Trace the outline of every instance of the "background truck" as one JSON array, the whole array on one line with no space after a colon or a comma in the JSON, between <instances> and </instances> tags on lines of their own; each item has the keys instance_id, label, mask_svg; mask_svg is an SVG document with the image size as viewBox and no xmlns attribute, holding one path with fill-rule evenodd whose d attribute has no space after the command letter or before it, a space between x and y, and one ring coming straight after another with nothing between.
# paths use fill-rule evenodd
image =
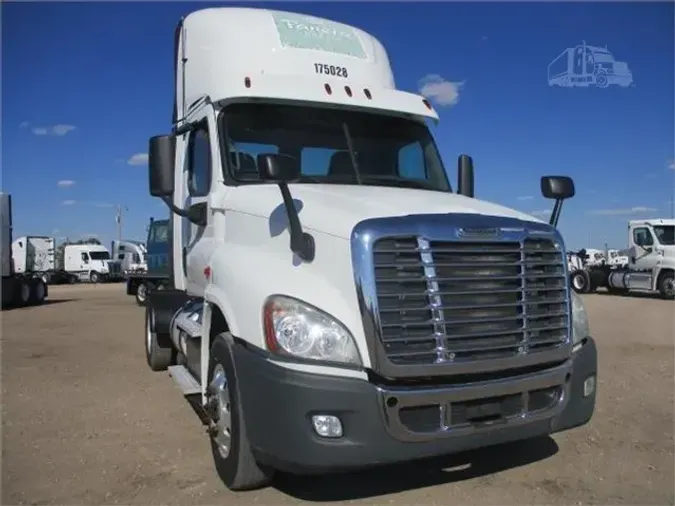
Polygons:
<instances>
[{"instance_id":1,"label":"background truck","mask_svg":"<svg viewBox=\"0 0 675 506\"><path fill-rule=\"evenodd\" d=\"M602 265L587 265L570 273L571 284L574 290L580 293L588 293L604 287L612 294L626 294L632 291L640 292L657 293L664 299L675 299L675 219L651 219L649 220L633 220L628 223L628 263L626 264L617 253L616 260Z\"/></svg>"},{"instance_id":2,"label":"background truck","mask_svg":"<svg viewBox=\"0 0 675 506\"><path fill-rule=\"evenodd\" d=\"M606 48L590 46L584 41L581 45L566 49L548 65L548 81L550 86L575 87L586 87L594 85L600 88L606 88L612 83L626 88L633 82L632 73L625 62L615 60L613 54Z\"/></svg>"},{"instance_id":3,"label":"background truck","mask_svg":"<svg viewBox=\"0 0 675 506\"><path fill-rule=\"evenodd\" d=\"M126 275L129 272L140 272L142 273L147 271L146 248L143 242L131 240L113 240L111 243L112 258L120 263L122 272Z\"/></svg>"},{"instance_id":4,"label":"background truck","mask_svg":"<svg viewBox=\"0 0 675 506\"><path fill-rule=\"evenodd\" d=\"M118 281L123 279L120 262L111 259L110 253L105 246L98 244L68 244L64 246L60 269L75 277L80 281L87 281L93 283L97 283L105 281Z\"/></svg>"},{"instance_id":5,"label":"background truck","mask_svg":"<svg viewBox=\"0 0 675 506\"><path fill-rule=\"evenodd\" d=\"M426 120L439 121L434 108L424 97L396 89L386 50L375 37L359 29L325 19L287 12L242 8L209 8L186 15L176 29L174 127L172 133L151 138L149 144L150 195L163 199L173 213L169 267L174 288L150 292L145 309L145 351L151 370L167 370L208 427L216 470L230 490L249 489L267 484L276 468L297 473L323 473L417 459L559 432L588 422L594 410L597 357L581 296L569 291L564 241L555 227L564 199L574 196L574 183L567 177L542 178L542 195L556 200L550 224L520 212L474 198L471 158L460 155L458 189L454 193Z\"/></svg>"},{"instance_id":6,"label":"background truck","mask_svg":"<svg viewBox=\"0 0 675 506\"><path fill-rule=\"evenodd\" d=\"M146 302L148 293L153 290L162 290L170 286L171 281L169 257L171 226L171 219L155 220L151 217L148 229L147 241L145 245L146 257L146 269L126 272L126 289L128 295L134 295L138 305L143 306Z\"/></svg>"},{"instance_id":7,"label":"background truck","mask_svg":"<svg viewBox=\"0 0 675 506\"><path fill-rule=\"evenodd\" d=\"M35 276L30 269L31 265L24 262L20 272L15 267L15 263L12 257L12 206L11 195L0 191L0 209L1 235L0 239L1 257L2 291L2 307L17 307L42 304L48 295L47 283L39 276Z\"/></svg>"}]
</instances>

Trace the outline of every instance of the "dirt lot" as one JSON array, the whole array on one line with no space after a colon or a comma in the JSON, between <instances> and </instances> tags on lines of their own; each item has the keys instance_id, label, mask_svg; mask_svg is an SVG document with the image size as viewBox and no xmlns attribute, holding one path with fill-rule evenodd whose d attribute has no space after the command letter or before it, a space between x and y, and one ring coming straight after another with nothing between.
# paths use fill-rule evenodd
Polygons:
<instances>
[{"instance_id":1,"label":"dirt lot","mask_svg":"<svg viewBox=\"0 0 675 506\"><path fill-rule=\"evenodd\" d=\"M2 314L2 504L166 504L281 505L307 501L358 504L498 504L673 504L674 348L675 305L671 302L645 298L593 295L586 298L600 355L599 397L596 413L590 425L534 443L500 447L451 458L357 474L318 478L279 477L271 488L235 495L221 485L213 469L208 441L198 419L166 373L153 373L146 367L143 349L143 312L119 285L52 287L48 306L7 311Z\"/></svg>"}]
</instances>

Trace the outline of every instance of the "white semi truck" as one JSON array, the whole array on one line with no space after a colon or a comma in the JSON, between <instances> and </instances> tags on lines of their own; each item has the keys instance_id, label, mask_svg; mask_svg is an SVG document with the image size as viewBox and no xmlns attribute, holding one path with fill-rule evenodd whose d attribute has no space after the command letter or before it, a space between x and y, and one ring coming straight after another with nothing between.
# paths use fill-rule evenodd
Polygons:
<instances>
[{"instance_id":1,"label":"white semi truck","mask_svg":"<svg viewBox=\"0 0 675 506\"><path fill-rule=\"evenodd\" d=\"M588 422L594 410L597 357L582 299L568 288L565 245L555 226L563 199L574 196L574 183L566 177L542 177L543 196L556 199L551 224L507 208L473 198L473 168L469 157L461 155L458 187L454 192L426 121L438 122L438 114L424 97L396 89L386 50L374 36L351 26L295 13L247 8L211 8L192 12L176 29L174 127L172 133L149 139L149 193L164 200L173 213L169 264L173 288L149 293L146 307L145 348L148 365L155 371L167 369L186 397L198 407L209 430L215 467L226 486L235 491L266 485L276 468L298 473L324 473L416 459L559 432Z\"/></svg>"},{"instance_id":2,"label":"white semi truck","mask_svg":"<svg viewBox=\"0 0 675 506\"><path fill-rule=\"evenodd\" d=\"M21 307L42 304L48 295L47 283L39 276L35 276L29 266L23 265L21 269L17 269L12 254L12 206L11 195L0 191L0 209L1 235L0 240L2 284L2 307Z\"/></svg>"},{"instance_id":3,"label":"white semi truck","mask_svg":"<svg viewBox=\"0 0 675 506\"><path fill-rule=\"evenodd\" d=\"M617 261L602 265L587 265L582 269L570 272L571 284L574 290L580 293L594 292L597 288L604 287L612 294L624 294L632 292L654 293L665 299L675 299L675 219L650 219L646 220L631 220L628 224L628 261L626 265L617 255Z\"/></svg>"}]
</instances>

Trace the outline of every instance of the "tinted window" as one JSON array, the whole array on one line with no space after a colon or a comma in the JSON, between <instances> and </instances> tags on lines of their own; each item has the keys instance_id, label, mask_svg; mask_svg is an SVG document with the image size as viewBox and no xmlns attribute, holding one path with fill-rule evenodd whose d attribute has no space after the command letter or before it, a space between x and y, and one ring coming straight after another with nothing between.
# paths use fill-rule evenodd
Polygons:
<instances>
[{"instance_id":1,"label":"tinted window","mask_svg":"<svg viewBox=\"0 0 675 506\"><path fill-rule=\"evenodd\" d=\"M645 246L653 246L653 238L649 229L645 227L641 227L639 228L635 228L633 232L633 238L636 245L644 247Z\"/></svg>"},{"instance_id":2,"label":"tinted window","mask_svg":"<svg viewBox=\"0 0 675 506\"><path fill-rule=\"evenodd\" d=\"M209 136L206 124L204 124L194 131L193 131L190 137L188 149L188 188L191 195L196 196L204 196L209 193L211 180L211 156Z\"/></svg>"},{"instance_id":3,"label":"tinted window","mask_svg":"<svg viewBox=\"0 0 675 506\"><path fill-rule=\"evenodd\" d=\"M665 246L670 244L670 246L675 245L675 226L669 225L671 226L654 226L654 231L660 244Z\"/></svg>"}]
</instances>

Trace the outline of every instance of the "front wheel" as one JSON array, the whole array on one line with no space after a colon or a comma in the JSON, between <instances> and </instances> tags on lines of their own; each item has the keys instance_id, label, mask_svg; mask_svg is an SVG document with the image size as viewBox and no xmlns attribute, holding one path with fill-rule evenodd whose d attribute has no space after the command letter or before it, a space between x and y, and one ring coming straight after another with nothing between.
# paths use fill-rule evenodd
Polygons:
<instances>
[{"instance_id":1,"label":"front wheel","mask_svg":"<svg viewBox=\"0 0 675 506\"><path fill-rule=\"evenodd\" d=\"M672 273L667 273L662 275L659 282L659 291L661 298L668 300L675 299L675 275Z\"/></svg>"},{"instance_id":2,"label":"front wheel","mask_svg":"<svg viewBox=\"0 0 675 506\"><path fill-rule=\"evenodd\" d=\"M159 338L160 337L154 329L154 312L152 308L146 308L145 321L145 343L146 359L149 367L154 371L164 371L173 363L173 351L172 347L163 345Z\"/></svg>"},{"instance_id":3,"label":"front wheel","mask_svg":"<svg viewBox=\"0 0 675 506\"><path fill-rule=\"evenodd\" d=\"M94 271L90 273L90 282L93 283L99 283L100 281L100 275L99 273Z\"/></svg>"},{"instance_id":4,"label":"front wheel","mask_svg":"<svg viewBox=\"0 0 675 506\"><path fill-rule=\"evenodd\" d=\"M148 286L145 282L141 282L137 287L136 292L136 301L139 306L144 306L147 300L148 290Z\"/></svg>"},{"instance_id":5,"label":"front wheel","mask_svg":"<svg viewBox=\"0 0 675 506\"><path fill-rule=\"evenodd\" d=\"M215 338L210 352L208 398L208 405L212 420L210 424L211 444L215 467L219 476L226 486L232 491L253 489L267 485L273 477L273 470L257 463L251 449L244 421L232 355L228 342L230 338L229 333L221 333Z\"/></svg>"},{"instance_id":6,"label":"front wheel","mask_svg":"<svg viewBox=\"0 0 675 506\"><path fill-rule=\"evenodd\" d=\"M573 289L576 293L586 293L590 292L590 276L588 272L584 270L576 270L571 273L570 278L570 282Z\"/></svg>"}]
</instances>

